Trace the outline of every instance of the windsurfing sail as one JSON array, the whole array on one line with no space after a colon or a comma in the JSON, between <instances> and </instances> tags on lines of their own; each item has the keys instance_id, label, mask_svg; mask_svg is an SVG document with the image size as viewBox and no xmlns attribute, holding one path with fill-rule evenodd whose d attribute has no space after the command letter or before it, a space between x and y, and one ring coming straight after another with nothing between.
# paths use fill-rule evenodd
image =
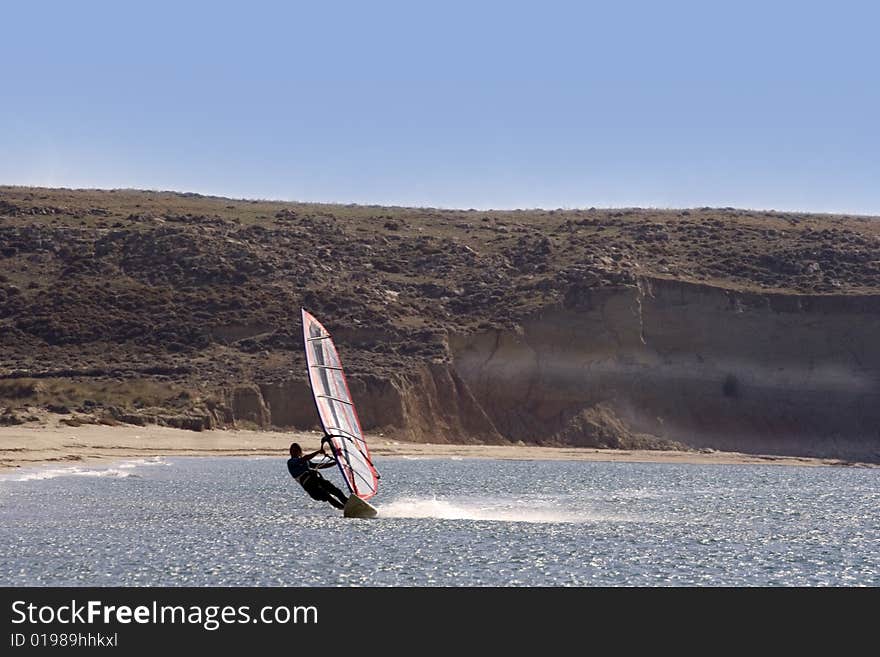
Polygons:
<instances>
[{"instance_id":1,"label":"windsurfing sail","mask_svg":"<svg viewBox=\"0 0 880 657\"><path fill-rule=\"evenodd\" d=\"M310 384L320 420L346 484L354 495L366 501L377 493L378 474L373 464L348 387L341 362L330 334L318 320L302 308L302 316L305 351Z\"/></svg>"}]
</instances>

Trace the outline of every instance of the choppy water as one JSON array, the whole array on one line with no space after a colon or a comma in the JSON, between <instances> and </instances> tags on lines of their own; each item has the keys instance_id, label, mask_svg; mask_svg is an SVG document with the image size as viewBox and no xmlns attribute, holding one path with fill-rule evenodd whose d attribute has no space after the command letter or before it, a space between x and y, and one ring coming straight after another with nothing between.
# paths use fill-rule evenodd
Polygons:
<instances>
[{"instance_id":1,"label":"choppy water","mask_svg":"<svg viewBox=\"0 0 880 657\"><path fill-rule=\"evenodd\" d=\"M880 585L880 470L802 467L384 458L377 462L383 478L375 503L382 517L374 520L346 520L328 505L311 500L287 474L284 458L166 458L133 460L98 467L50 468L0 475L0 585L201 585L550 586L627 585Z\"/></svg>"}]
</instances>

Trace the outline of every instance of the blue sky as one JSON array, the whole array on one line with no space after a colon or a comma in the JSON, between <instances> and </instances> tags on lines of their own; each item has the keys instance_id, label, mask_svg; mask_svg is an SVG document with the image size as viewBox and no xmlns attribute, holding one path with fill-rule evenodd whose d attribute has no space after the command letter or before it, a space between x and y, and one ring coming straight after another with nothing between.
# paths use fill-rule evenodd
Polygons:
<instances>
[{"instance_id":1,"label":"blue sky","mask_svg":"<svg viewBox=\"0 0 880 657\"><path fill-rule=\"evenodd\" d=\"M31 2L4 2L0 63L0 183L44 186L169 189L235 197L475 208L628 206L663 207L723 206L880 214L880 11L868 3L830 2L501 2L175 2Z\"/></svg>"}]
</instances>

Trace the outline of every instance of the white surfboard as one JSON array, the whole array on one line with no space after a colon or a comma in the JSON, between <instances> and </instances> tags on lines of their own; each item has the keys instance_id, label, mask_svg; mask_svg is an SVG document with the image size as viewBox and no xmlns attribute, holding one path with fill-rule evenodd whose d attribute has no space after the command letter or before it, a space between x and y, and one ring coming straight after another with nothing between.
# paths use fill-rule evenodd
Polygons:
<instances>
[{"instance_id":1,"label":"white surfboard","mask_svg":"<svg viewBox=\"0 0 880 657\"><path fill-rule=\"evenodd\" d=\"M364 500L355 495L351 495L346 502L344 509L344 517L349 518L375 518L378 514L377 509Z\"/></svg>"}]
</instances>

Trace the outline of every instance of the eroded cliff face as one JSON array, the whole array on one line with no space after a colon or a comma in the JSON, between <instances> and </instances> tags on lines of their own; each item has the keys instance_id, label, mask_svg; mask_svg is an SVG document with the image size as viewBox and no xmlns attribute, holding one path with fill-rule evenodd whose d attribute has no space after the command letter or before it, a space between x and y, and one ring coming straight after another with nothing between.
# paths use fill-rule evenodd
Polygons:
<instances>
[{"instance_id":1,"label":"eroded cliff face","mask_svg":"<svg viewBox=\"0 0 880 657\"><path fill-rule=\"evenodd\" d=\"M510 439L549 441L562 434L572 443L569 423L578 413L601 404L611 407L631 430L679 441L692 446L751 452L794 454L880 460L880 296L815 296L756 294L661 279L642 279L637 287L572 289L563 303L531 317L516 331L494 331L451 339L455 368L501 434Z\"/></svg>"},{"instance_id":2,"label":"eroded cliff face","mask_svg":"<svg viewBox=\"0 0 880 657\"><path fill-rule=\"evenodd\" d=\"M380 432L414 442L452 443L501 443L506 442L455 370L447 363L425 363L387 378L358 374L348 378L349 388L357 407L362 427L365 431ZM268 426L318 429L318 417L308 384L304 379L293 379L279 383L244 386L231 392L229 398L236 419L249 421L264 427Z\"/></svg>"},{"instance_id":3,"label":"eroded cliff face","mask_svg":"<svg viewBox=\"0 0 880 657\"><path fill-rule=\"evenodd\" d=\"M514 329L449 336L449 362L424 362L386 377L360 374L350 377L349 384L364 429L419 442L495 443L517 441L585 446L669 448L690 447L880 461L880 297L759 294L647 277L633 287L571 288L562 303L533 315ZM234 416L264 426L317 428L317 416L306 380L238 387L228 397Z\"/></svg>"}]
</instances>

